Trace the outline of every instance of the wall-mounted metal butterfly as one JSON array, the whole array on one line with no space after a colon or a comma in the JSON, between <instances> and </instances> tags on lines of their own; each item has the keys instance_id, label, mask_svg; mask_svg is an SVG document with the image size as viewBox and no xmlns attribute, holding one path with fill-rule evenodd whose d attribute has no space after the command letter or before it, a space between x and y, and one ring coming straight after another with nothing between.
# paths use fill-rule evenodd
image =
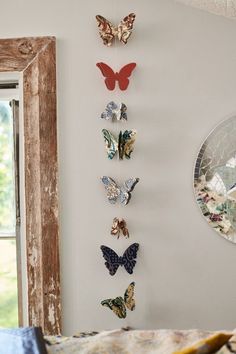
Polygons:
<instances>
[{"instance_id":1,"label":"wall-mounted metal butterfly","mask_svg":"<svg viewBox=\"0 0 236 354\"><path fill-rule=\"evenodd\" d=\"M127 44L127 42L132 33L133 25L135 18L136 17L134 13L131 13L123 19L119 24L117 27L113 26L111 22L110 22L105 18L103 16L99 15L95 16L98 23L100 37L102 38L104 45L109 46L111 46L113 42L115 37L117 36L120 42L124 43L122 44Z\"/></svg>"},{"instance_id":2,"label":"wall-mounted metal butterfly","mask_svg":"<svg viewBox=\"0 0 236 354\"><path fill-rule=\"evenodd\" d=\"M118 200L122 205L127 205L129 202L131 198L131 193L133 190L135 186L139 181L139 178L130 178L124 182L124 184L120 187L112 178L107 176L102 176L101 179L104 185L107 192L107 196L108 200L111 204L115 204Z\"/></svg>"},{"instance_id":3,"label":"wall-mounted metal butterfly","mask_svg":"<svg viewBox=\"0 0 236 354\"><path fill-rule=\"evenodd\" d=\"M114 298L116 299L106 299L102 301L101 300L101 305L109 308L120 318L126 318L126 308L132 311L136 308L135 307L134 292L135 282L131 282L125 292L124 297L123 299L121 296Z\"/></svg>"},{"instance_id":4,"label":"wall-mounted metal butterfly","mask_svg":"<svg viewBox=\"0 0 236 354\"><path fill-rule=\"evenodd\" d=\"M125 130L124 132L120 131L118 138L117 140L112 133L108 130L103 128L102 132L105 143L107 154L108 159L113 159L118 151L119 159L123 160L123 158L130 159L132 152L133 152L135 139L137 133L136 130Z\"/></svg>"},{"instance_id":5,"label":"wall-mounted metal butterfly","mask_svg":"<svg viewBox=\"0 0 236 354\"><path fill-rule=\"evenodd\" d=\"M124 253L123 256L119 257L112 249L108 247L103 245L100 247L102 251L104 259L106 260L105 265L109 271L110 275L115 275L116 272L119 267L120 266L124 266L124 267L129 274L133 274L133 268L135 267L137 255L137 252L139 248L139 244L138 243L134 243L128 247Z\"/></svg>"},{"instance_id":6,"label":"wall-mounted metal butterfly","mask_svg":"<svg viewBox=\"0 0 236 354\"><path fill-rule=\"evenodd\" d=\"M116 217L113 220L113 222L111 230L111 235L117 236L117 239L119 239L121 233L122 233L124 237L129 238L129 233L126 222L123 218L121 219L120 219Z\"/></svg>"},{"instance_id":7,"label":"wall-mounted metal butterfly","mask_svg":"<svg viewBox=\"0 0 236 354\"><path fill-rule=\"evenodd\" d=\"M125 104L123 103L118 103L118 104L113 101L112 101L107 104L107 105L104 112L101 114L101 118L106 120L110 120L115 121L113 120L122 121L127 121L127 114L126 112L127 108Z\"/></svg>"},{"instance_id":8,"label":"wall-mounted metal butterfly","mask_svg":"<svg viewBox=\"0 0 236 354\"><path fill-rule=\"evenodd\" d=\"M118 81L119 86L120 90L124 91L128 88L129 82L129 77L131 76L132 72L136 66L136 63L130 63L121 68L119 72L114 72L112 68L105 63L101 62L100 62L95 65L100 69L100 70L105 79L105 84L108 90L114 90L115 88L116 81Z\"/></svg>"}]
</instances>

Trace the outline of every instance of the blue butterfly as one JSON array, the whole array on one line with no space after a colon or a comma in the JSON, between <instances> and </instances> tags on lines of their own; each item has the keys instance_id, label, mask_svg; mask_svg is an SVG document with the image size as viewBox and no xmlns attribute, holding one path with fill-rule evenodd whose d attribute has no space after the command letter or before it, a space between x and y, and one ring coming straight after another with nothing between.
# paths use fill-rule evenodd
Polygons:
<instances>
[{"instance_id":1,"label":"blue butterfly","mask_svg":"<svg viewBox=\"0 0 236 354\"><path fill-rule=\"evenodd\" d=\"M127 116L126 112L127 108L125 104L124 103L120 103L118 104L112 101L107 104L105 111L101 114L101 118L107 120L112 120L123 121L127 121Z\"/></svg>"},{"instance_id":2,"label":"blue butterfly","mask_svg":"<svg viewBox=\"0 0 236 354\"><path fill-rule=\"evenodd\" d=\"M111 204L114 204L119 200L122 205L127 205L131 198L131 193L133 190L135 186L139 181L139 178L131 178L125 181L123 185L121 187L117 185L117 183L111 178L107 176L102 176L101 179L104 185L107 192L107 196L108 200Z\"/></svg>"},{"instance_id":3,"label":"blue butterfly","mask_svg":"<svg viewBox=\"0 0 236 354\"><path fill-rule=\"evenodd\" d=\"M119 257L112 249L108 247L103 245L100 247L102 251L104 259L106 260L105 265L109 271L110 275L114 275L119 267L120 266L124 266L126 270L129 274L132 274L136 263L137 252L139 248L139 244L138 243L134 243L128 247L124 253L122 257Z\"/></svg>"}]
</instances>

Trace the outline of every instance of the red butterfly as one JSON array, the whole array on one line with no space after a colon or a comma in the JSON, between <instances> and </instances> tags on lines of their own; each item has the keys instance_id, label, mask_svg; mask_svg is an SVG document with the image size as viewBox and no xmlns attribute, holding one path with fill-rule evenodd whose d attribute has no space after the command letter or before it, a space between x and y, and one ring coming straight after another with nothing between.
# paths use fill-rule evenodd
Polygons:
<instances>
[{"instance_id":1,"label":"red butterfly","mask_svg":"<svg viewBox=\"0 0 236 354\"><path fill-rule=\"evenodd\" d=\"M105 78L105 83L109 91L110 90L114 90L116 81L118 81L119 87L122 91L126 90L129 84L129 79L127 79L131 76L132 72L136 66L136 63L130 63L121 68L119 72L115 72L106 64L101 62L96 64L101 71L103 75Z\"/></svg>"}]
</instances>

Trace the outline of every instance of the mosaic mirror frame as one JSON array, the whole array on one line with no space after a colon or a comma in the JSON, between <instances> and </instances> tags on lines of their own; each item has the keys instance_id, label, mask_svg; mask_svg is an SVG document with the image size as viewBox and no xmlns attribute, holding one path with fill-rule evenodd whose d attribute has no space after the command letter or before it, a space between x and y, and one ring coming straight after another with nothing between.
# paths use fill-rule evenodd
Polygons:
<instances>
[{"instance_id":1,"label":"mosaic mirror frame","mask_svg":"<svg viewBox=\"0 0 236 354\"><path fill-rule=\"evenodd\" d=\"M236 244L236 115L220 123L209 135L201 146L196 162L194 172L194 187L196 200L204 217L208 223L219 235Z\"/></svg>"}]
</instances>

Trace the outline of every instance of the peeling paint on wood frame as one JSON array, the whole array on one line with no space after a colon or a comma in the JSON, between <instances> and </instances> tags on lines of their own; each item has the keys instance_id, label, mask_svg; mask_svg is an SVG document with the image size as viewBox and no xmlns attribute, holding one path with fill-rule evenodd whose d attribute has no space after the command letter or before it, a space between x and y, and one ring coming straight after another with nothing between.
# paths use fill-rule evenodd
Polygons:
<instances>
[{"instance_id":1,"label":"peeling paint on wood frame","mask_svg":"<svg viewBox=\"0 0 236 354\"><path fill-rule=\"evenodd\" d=\"M17 71L23 73L23 98L24 120L24 138L25 168L26 236L28 284L28 304L29 324L33 326L41 326L45 334L61 334L61 306L60 283L59 246L58 194L58 176L56 114L56 41L54 37L37 37L35 38L0 39L0 72L10 72Z\"/></svg>"}]
</instances>

